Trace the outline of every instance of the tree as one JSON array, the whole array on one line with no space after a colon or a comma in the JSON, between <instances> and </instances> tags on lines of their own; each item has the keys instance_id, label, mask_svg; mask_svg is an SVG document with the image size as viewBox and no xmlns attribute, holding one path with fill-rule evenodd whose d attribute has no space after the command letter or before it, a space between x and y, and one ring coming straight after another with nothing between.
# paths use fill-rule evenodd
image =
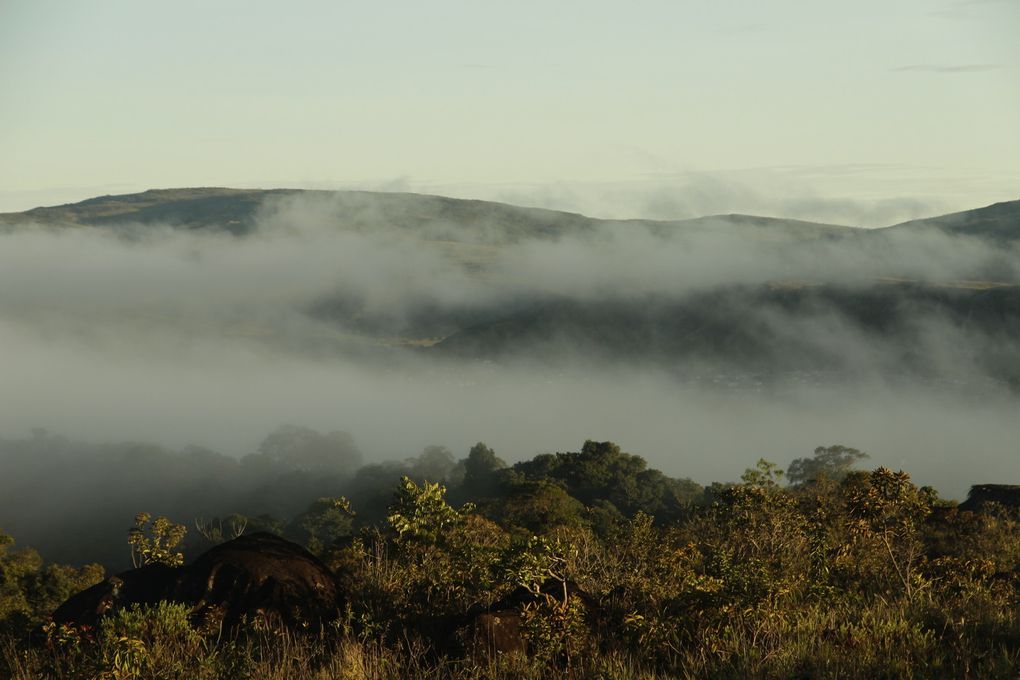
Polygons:
<instances>
[{"instance_id":1,"label":"tree","mask_svg":"<svg viewBox=\"0 0 1020 680\"><path fill-rule=\"evenodd\" d=\"M884 553L895 577L891 579L899 585L909 600L926 584L921 574L921 566L925 560L922 528L933 509L937 496L931 487L919 488L912 483L908 474L903 471L894 472L883 467L869 473L858 472L847 477L842 486L852 530L855 536L866 545L876 545L879 553Z\"/></svg>"},{"instance_id":2,"label":"tree","mask_svg":"<svg viewBox=\"0 0 1020 680\"><path fill-rule=\"evenodd\" d=\"M0 530L0 633L12 632L23 633L44 621L56 607L72 595L101 581L104 576L104 568L97 564L90 564L79 568L58 564L45 564L39 553L30 547L11 551L14 540Z\"/></svg>"},{"instance_id":3,"label":"tree","mask_svg":"<svg viewBox=\"0 0 1020 680\"><path fill-rule=\"evenodd\" d=\"M408 461L412 477L421 480L446 481L455 464L455 459L451 451L445 446L432 445L426 447L418 457Z\"/></svg>"},{"instance_id":4,"label":"tree","mask_svg":"<svg viewBox=\"0 0 1020 680\"><path fill-rule=\"evenodd\" d=\"M459 511L448 504L445 499L446 488L438 483L423 482L421 487L408 477L403 476L387 520L400 539L417 539L429 542L436 542L448 528L461 520L463 511L470 512L472 508L463 508Z\"/></svg>"},{"instance_id":5,"label":"tree","mask_svg":"<svg viewBox=\"0 0 1020 680\"><path fill-rule=\"evenodd\" d=\"M280 426L263 440L256 454L245 457L244 462L250 466L262 464L278 465L286 469L296 470L339 473L350 476L361 464L362 456L351 435L347 432L337 431L322 434L311 428L289 424Z\"/></svg>"},{"instance_id":6,"label":"tree","mask_svg":"<svg viewBox=\"0 0 1020 680\"><path fill-rule=\"evenodd\" d=\"M353 535L353 522L355 514L346 498L342 497L323 497L311 503L306 511L293 520L288 532L306 545L311 552L321 555L325 550L342 539Z\"/></svg>"},{"instance_id":7,"label":"tree","mask_svg":"<svg viewBox=\"0 0 1020 680\"><path fill-rule=\"evenodd\" d=\"M784 473L776 464L761 457L757 462L755 467L746 469L741 476L741 481L746 485L766 489L775 489L779 487Z\"/></svg>"},{"instance_id":8,"label":"tree","mask_svg":"<svg viewBox=\"0 0 1020 680\"><path fill-rule=\"evenodd\" d=\"M810 484L825 479L839 482L845 478L857 462L869 458L868 454L857 449L838 445L833 445L826 447L816 447L813 458L800 458L793 460L788 468L787 477L790 483L796 485Z\"/></svg>"},{"instance_id":9,"label":"tree","mask_svg":"<svg viewBox=\"0 0 1020 680\"><path fill-rule=\"evenodd\" d=\"M498 485L496 472L506 467L506 463L496 455L494 451L483 443L479 442L470 449L468 456L464 461L464 476L462 484L463 492L470 497L483 498L491 496L496 492Z\"/></svg>"},{"instance_id":10,"label":"tree","mask_svg":"<svg viewBox=\"0 0 1020 680\"><path fill-rule=\"evenodd\" d=\"M582 446L581 451L541 455L515 465L514 471L533 481L550 480L558 483L573 497L587 506L593 506L600 501L610 503L627 517L641 511L664 520L673 519L681 515L683 504L701 496L701 488L689 480L671 479L657 470L647 468L646 461L640 456L621 451L620 446L612 442L599 442L588 440Z\"/></svg>"},{"instance_id":11,"label":"tree","mask_svg":"<svg viewBox=\"0 0 1020 680\"><path fill-rule=\"evenodd\" d=\"M560 485L548 480L528 480L516 483L507 490L507 497L501 502L500 515L504 524L524 528L533 533L543 533L559 526L579 525L585 513L585 506L570 495Z\"/></svg>"},{"instance_id":12,"label":"tree","mask_svg":"<svg viewBox=\"0 0 1020 680\"><path fill-rule=\"evenodd\" d=\"M148 564L165 564L171 566L181 566L184 561L183 553L175 549L185 536L187 530L185 526L173 523L167 518L162 516L152 519L149 513L143 512L135 516L135 525L129 531L128 542L131 548L132 563L136 568Z\"/></svg>"},{"instance_id":13,"label":"tree","mask_svg":"<svg viewBox=\"0 0 1020 680\"><path fill-rule=\"evenodd\" d=\"M208 521L199 518L195 518L195 527L200 536L209 544L216 545L240 537L247 530L248 519L242 515L236 513L226 517L226 527L224 521L217 517Z\"/></svg>"}]
</instances>

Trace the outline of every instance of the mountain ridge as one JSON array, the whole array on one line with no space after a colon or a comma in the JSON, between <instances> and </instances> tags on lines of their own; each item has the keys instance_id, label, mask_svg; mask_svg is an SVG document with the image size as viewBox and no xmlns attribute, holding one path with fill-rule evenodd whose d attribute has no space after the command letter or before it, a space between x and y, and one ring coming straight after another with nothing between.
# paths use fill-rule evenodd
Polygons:
<instances>
[{"instance_id":1,"label":"mountain ridge","mask_svg":"<svg viewBox=\"0 0 1020 680\"><path fill-rule=\"evenodd\" d=\"M555 237L572 232L591 231L600 226L626 228L638 224L657 231L678 229L718 231L756 238L801 240L811 238L833 238L929 231L971 236L999 243L1020 240L1020 200L1005 201L963 211L906 221L883 227L871 228L781 217L731 213L670 220L637 218L619 219L594 217L574 212L477 199L456 198L428 193L351 190L326 190L286 188L254 189L223 187L182 187L154 189L128 194L107 194L65 204L36 207L25 211L0 213L0 226L31 224L55 227L88 226L114 228L129 225L161 224L178 228L226 231L240 236L251 232L265 207L278 200L300 197L332 203L338 217L366 229L370 218L387 225L409 228L415 223L427 224L484 222L503 231L501 238L512 240L528 236Z\"/></svg>"},{"instance_id":2,"label":"mountain ridge","mask_svg":"<svg viewBox=\"0 0 1020 680\"><path fill-rule=\"evenodd\" d=\"M334 198L340 203L347 201L355 209L359 200L370 200L423 213L414 217L433 219L477 219L480 213L491 213L490 217L519 222L523 219L560 226L554 232L601 225L643 225L658 229L683 228L716 228L721 224L754 232L782 228L795 230L801 238L814 234L827 237L871 233L888 233L934 229L956 235L968 235L1000 241L1020 238L1020 200L1000 202L977 208L902 222L884 227L870 228L789 218L737 213L715 214L683 219L613 219L588 216L582 213L476 199L456 198L427 193L350 190L316 190L287 188L251 189L224 187L180 187L155 189L126 194L107 194L64 204L36 207L25 211L0 213L0 224L34 223L50 226L88 226L111 227L128 223L147 224L157 223L192 229L218 229L241 235L249 232L259 211L269 199L304 196L320 199Z\"/></svg>"},{"instance_id":3,"label":"mountain ridge","mask_svg":"<svg viewBox=\"0 0 1020 680\"><path fill-rule=\"evenodd\" d=\"M920 229L935 229L953 235L961 235L976 236L990 240L1003 241L1016 239L1020 230L1020 200L999 202L971 210L961 211L938 216L907 221L884 228L890 231L916 231Z\"/></svg>"},{"instance_id":4,"label":"mountain ridge","mask_svg":"<svg viewBox=\"0 0 1020 680\"><path fill-rule=\"evenodd\" d=\"M636 223L661 226L702 224L712 221L725 221L757 226L784 223L835 230L859 228L857 227L786 218L735 213L666 220L637 218L618 219L594 217L582 213L477 199L456 198L433 194L410 192L388 192L353 190L313 190L284 188L264 189L241 189L226 187L186 187L182 188L153 189L129 194L109 194L57 205L35 207L25 211L0 213L0 222L35 221L96 226L133 221L149 222L174 217L169 210L153 210L157 205L185 208L189 205L210 209L209 201L237 200L242 211L253 206L251 201L281 196L338 197L365 197L393 201L418 201L430 204L456 205L462 208L485 207L497 211L509 210L536 217L577 220L598 224L623 224ZM193 227L208 226L217 215L213 210L211 215L199 215ZM182 224L186 224L188 215L184 214Z\"/></svg>"},{"instance_id":5,"label":"mountain ridge","mask_svg":"<svg viewBox=\"0 0 1020 680\"><path fill-rule=\"evenodd\" d=\"M377 346L401 345L435 356L490 360L525 356L558 358L565 348L603 359L728 366L741 373L818 371L827 366L852 376L864 370L944 376L935 366L940 355L961 355L955 364L1020 386L1020 356L1012 339L1020 332L1020 279L1014 250L1020 241L1020 200L879 229L865 229L735 213L674 221L597 219L574 213L414 193L204 187L152 190L0 215L3 223L120 229L130 236L152 224L191 230L226 231L240 237L257 230L309 226L385 235L374 244L391 247L402 268L410 251L431 249L455 276L457 294L447 298L444 288L429 289L431 270L407 292L409 304L396 310L368 303L367 292L339 286L302 301L298 314L341 335L292 338L285 326L266 334L266 341L319 350L328 346L346 352L355 340ZM848 337L858 339L859 356L843 356ZM986 240L961 249L963 233ZM952 236L929 239L927 230Z\"/></svg>"}]
</instances>

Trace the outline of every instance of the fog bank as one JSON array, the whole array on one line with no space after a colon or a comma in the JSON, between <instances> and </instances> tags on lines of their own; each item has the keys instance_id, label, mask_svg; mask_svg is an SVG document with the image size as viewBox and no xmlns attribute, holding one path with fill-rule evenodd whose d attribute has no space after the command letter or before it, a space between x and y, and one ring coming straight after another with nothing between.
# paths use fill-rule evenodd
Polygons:
<instances>
[{"instance_id":1,"label":"fog bank","mask_svg":"<svg viewBox=\"0 0 1020 680\"><path fill-rule=\"evenodd\" d=\"M669 474L704 482L734 480L761 455L784 464L822 444L840 443L869 451L872 464L901 467L950 496L961 497L971 483L1019 480L1017 397L978 361L992 350L1016 354L1016 343L992 328L962 324L931 309L899 310L911 329L911 345L933 372L926 380L889 375L889 337L862 335L841 310L820 307L808 315L749 309L747 321L840 355L856 377L827 378L790 372L765 381L718 364L603 356L574 340L546 362L531 350L503 358L437 356L429 347L458 332L549 303L642 305L649 297L674 301L732 286L835 285L864 290L890 276L933 287L994 275L992 291L1020 280L1020 256L1015 245L930 233L890 233L879 240L844 231L711 220L690 225L616 222L529 216L509 225L505 216L417 220L414 205L399 214L364 199L352 213L351 198L313 196L281 199L263 207L253 232L243 237L150 224L115 229L18 227L0 236L0 435L20 436L36 426L88 441L151 441L175 448L197 443L235 456L249 453L276 425L289 422L352 433L369 460L403 459L429 444L444 444L461 454L474 442L485 441L510 462L545 451L576 449L585 439L614 440Z\"/></svg>"}]
</instances>

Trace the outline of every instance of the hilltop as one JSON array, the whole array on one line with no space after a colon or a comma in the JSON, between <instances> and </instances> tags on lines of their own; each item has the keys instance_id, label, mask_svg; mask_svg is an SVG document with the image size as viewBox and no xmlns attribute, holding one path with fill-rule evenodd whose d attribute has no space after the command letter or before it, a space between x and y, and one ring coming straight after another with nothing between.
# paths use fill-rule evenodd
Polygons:
<instances>
[{"instance_id":1,"label":"hilltop","mask_svg":"<svg viewBox=\"0 0 1020 680\"><path fill-rule=\"evenodd\" d=\"M612 220L595 218L576 213L513 205L505 203L403 192L337 191L291 189L243 189L219 187L155 189L133 194L106 195L68 204L38 207L22 212L0 213L0 224L36 224L54 226L90 226L109 227L160 224L178 228L223 230L238 234L249 233L268 204L287 198L304 197L329 201L339 227L352 228L380 225L427 232L437 224L499 224L498 241L526 237L554 237L591 229L599 225L629 226L641 225L668 230L675 229L729 231L756 238L803 239L911 231L936 230L951 234L1010 241L1020 237L1020 200L997 203L984 207L904 222L873 230L777 217L737 214L724 214L677 220Z\"/></svg>"},{"instance_id":2,"label":"hilltop","mask_svg":"<svg viewBox=\"0 0 1020 680\"><path fill-rule=\"evenodd\" d=\"M150 190L134 194L101 196L60 206L40 207L18 213L0 213L0 223L71 227L84 226L114 228L132 225L165 225L183 229L223 230L242 236L254 229L259 218L283 200L300 197L319 202L339 229L398 228L433 240L453 226L470 228L455 238L492 243L512 242L522 238L553 238L590 231L600 226L626 227L647 226L662 230L724 230L756 238L792 240L825 236L855 231L853 227L738 214L709 216L685 220L610 220L594 218L575 213L475 200L414 193L280 189L181 188Z\"/></svg>"},{"instance_id":3,"label":"hilltop","mask_svg":"<svg viewBox=\"0 0 1020 680\"><path fill-rule=\"evenodd\" d=\"M953 213L941 216L909 221L888 227L889 232L935 230L952 235L976 237L1002 243L1017 240L1020 236L1020 200L997 203L981 208Z\"/></svg>"}]
</instances>

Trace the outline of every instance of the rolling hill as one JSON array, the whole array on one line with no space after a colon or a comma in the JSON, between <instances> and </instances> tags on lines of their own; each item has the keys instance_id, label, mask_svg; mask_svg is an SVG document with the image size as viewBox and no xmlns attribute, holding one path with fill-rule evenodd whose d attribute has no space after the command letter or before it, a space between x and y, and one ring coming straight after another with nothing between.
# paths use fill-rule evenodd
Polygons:
<instances>
[{"instance_id":1,"label":"rolling hill","mask_svg":"<svg viewBox=\"0 0 1020 680\"><path fill-rule=\"evenodd\" d=\"M516 206L502 203L419 194L354 191L323 191L283 189L261 190L219 188L151 190L135 194L97 197L76 203L0 214L0 224L31 224L62 227L89 226L117 229L141 225L165 225L182 229L224 230L239 235L249 234L260 220L288 199L301 198L315 202L321 210L318 216L328 218L339 229L396 229L430 240L454 240L488 243L508 243L524 238L554 238L591 231L600 226L622 228L645 225L660 230L724 230L755 238L790 240L823 237L857 230L850 227L745 215L722 215L675 221L635 220L603 220L567 212Z\"/></svg>"},{"instance_id":2,"label":"rolling hill","mask_svg":"<svg viewBox=\"0 0 1020 680\"><path fill-rule=\"evenodd\" d=\"M872 230L748 215L719 215L679 221L600 220L573 213L419 194L201 188L156 190L0 215L8 229L74 230L88 227L132 235L153 227L228 233L239 238L312 220L327 231L385 234L441 252L451 267L471 274L464 284L486 290L474 303L463 304L423 297L398 314L368 311L362 299L344 290L306 303L301 313L382 347L410 346L429 357L496 360L523 358L553 362L571 358L650 363L683 373L720 371L743 375L850 374L914 375L945 382L978 378L1020 385L1020 278L1015 244L1020 243L1020 200ZM501 257L523 243L531 254L556 253L549 266L581 257L578 270L607 268L605 289L576 291L544 284L542 271L508 289L506 266L494 274ZM704 251L712 283L683 288L656 287L656 276L670 278L669 260L656 271L639 259L655 255L654 248L636 254L613 250L633 234L650 234L670 249L664 257L681 256L676 268L695 267ZM627 277L641 276L647 268L650 289L629 290ZM743 251L743 257L711 263L725 249ZM603 257L585 265L586 248ZM767 262L757 280L746 271ZM956 262L961 251L973 259Z\"/></svg>"},{"instance_id":3,"label":"rolling hill","mask_svg":"<svg viewBox=\"0 0 1020 680\"><path fill-rule=\"evenodd\" d=\"M937 217L909 221L886 228L890 232L918 232L928 230L937 230L950 235L975 237L999 243L1008 243L1020 239L1020 200L1003 202L976 209L949 214Z\"/></svg>"},{"instance_id":4,"label":"rolling hill","mask_svg":"<svg viewBox=\"0 0 1020 680\"><path fill-rule=\"evenodd\" d=\"M873 229L740 214L715 215L683 220L604 220L568 212L422 194L357 191L330 191L283 189L182 188L151 190L134 194L101 196L70 204L38 208L16 213L0 213L0 225L30 224L67 227L86 226L121 228L131 225L167 225L183 229L224 230L241 236L254 229L259 218L278 201L299 197L320 200L339 229L396 228L431 239L448 232L451 225L470 227L455 236L479 242L508 242L523 238L554 238L607 225L622 229L640 224L660 231L723 231L751 238L786 241L818 238L865 237L891 233L933 230L1003 242L1020 239L1020 200Z\"/></svg>"}]
</instances>

